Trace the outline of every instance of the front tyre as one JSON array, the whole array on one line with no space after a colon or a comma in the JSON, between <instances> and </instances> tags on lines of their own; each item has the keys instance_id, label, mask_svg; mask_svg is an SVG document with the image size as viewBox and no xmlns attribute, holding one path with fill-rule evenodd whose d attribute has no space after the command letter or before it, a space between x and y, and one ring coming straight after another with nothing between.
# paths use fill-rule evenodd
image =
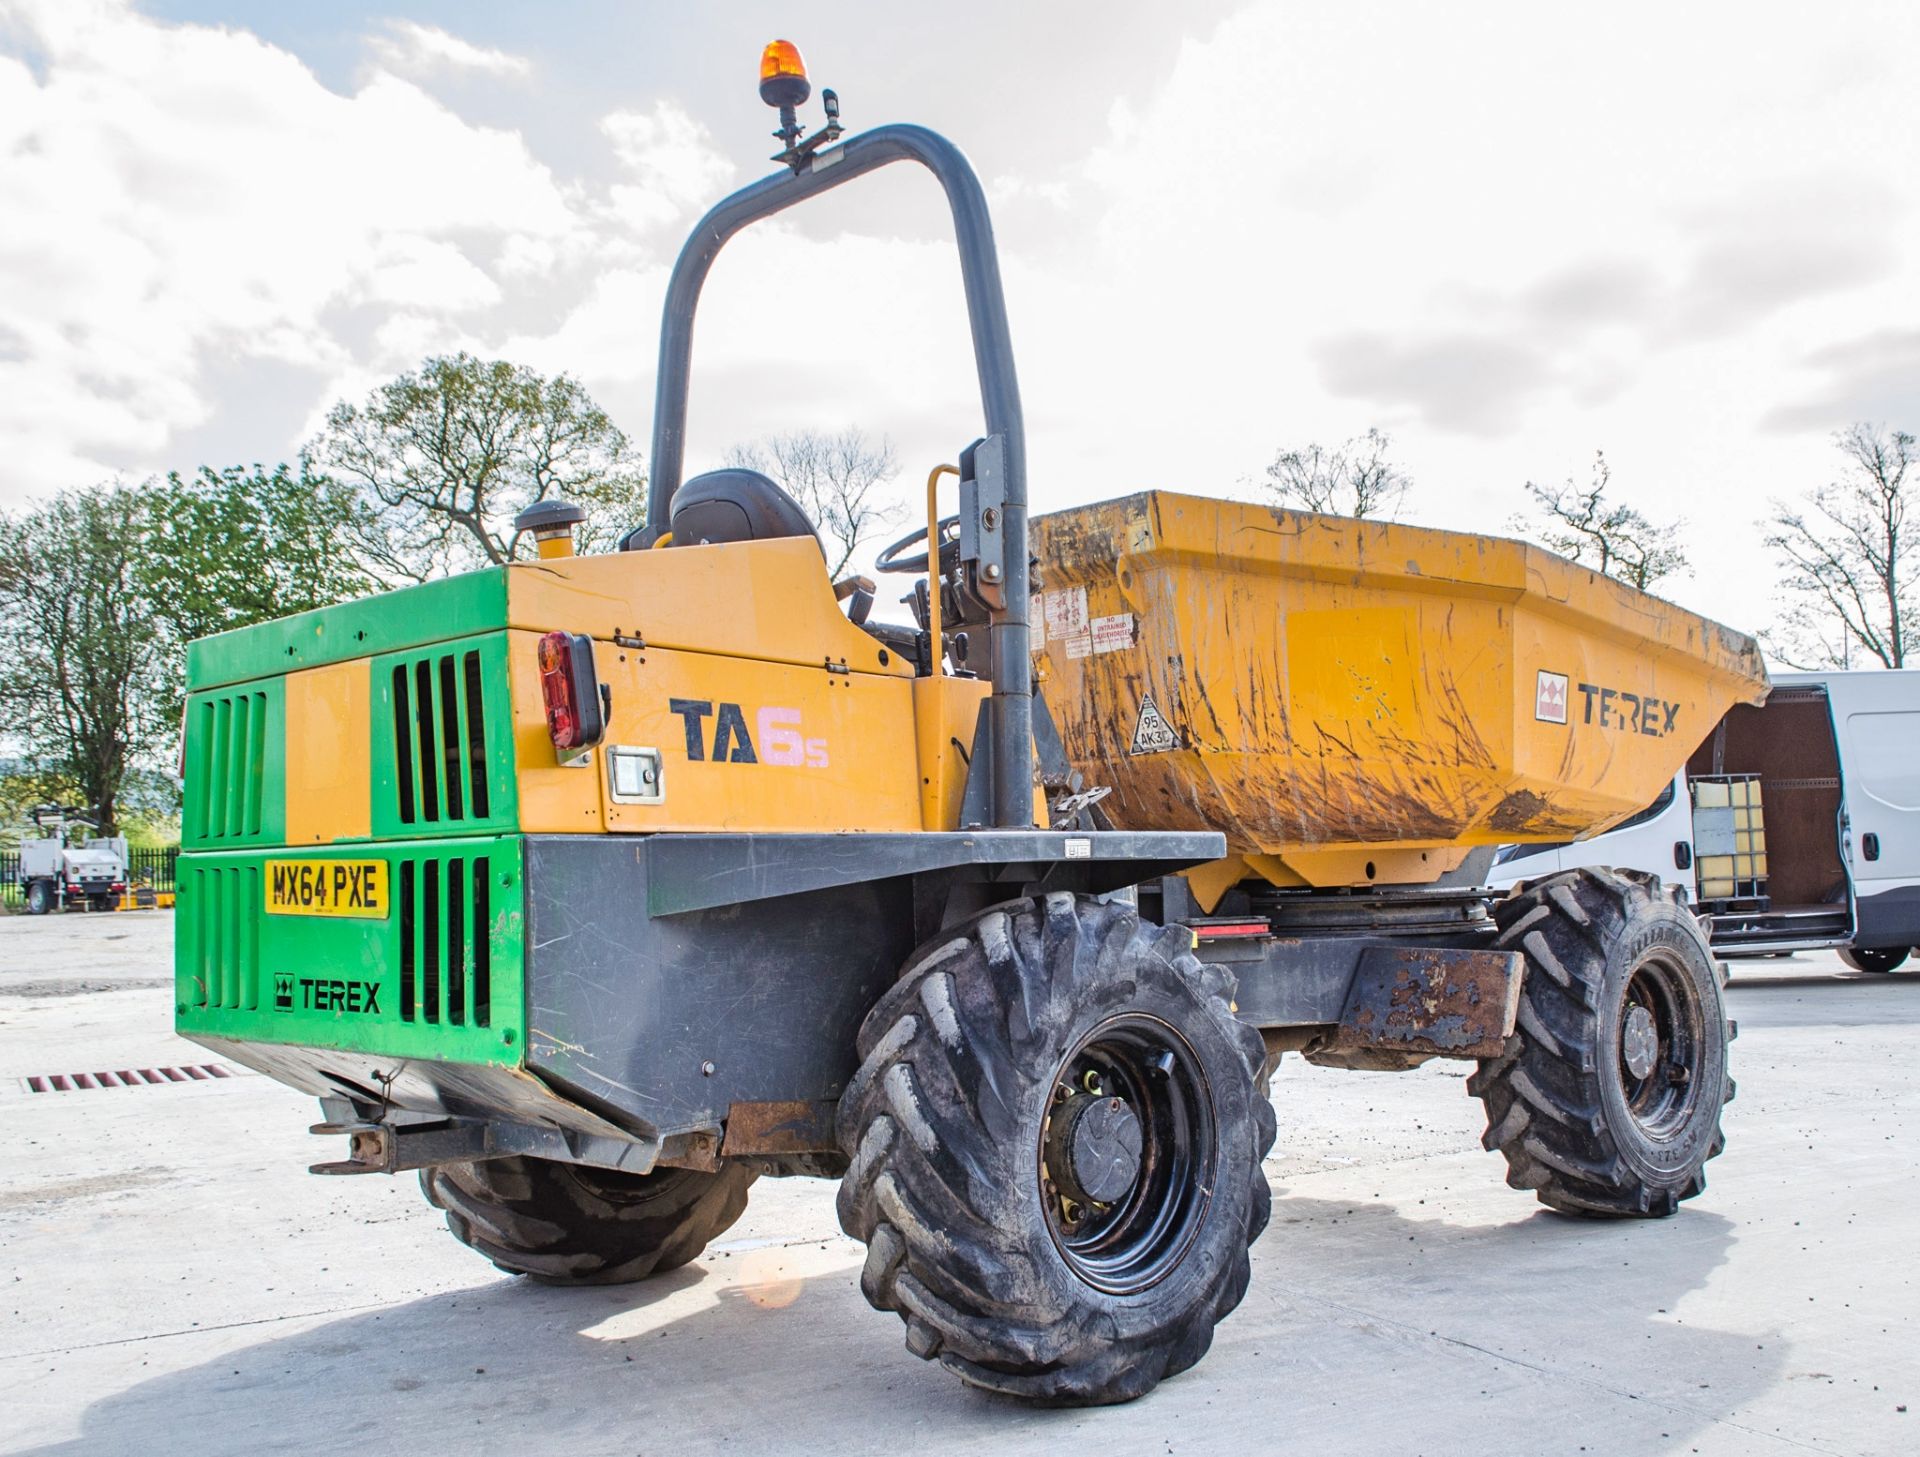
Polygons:
<instances>
[{"instance_id":1,"label":"front tyre","mask_svg":"<svg viewBox=\"0 0 1920 1457\"><path fill-rule=\"evenodd\" d=\"M1200 1360L1216 1325L1244 1296L1250 1273L1248 1248L1267 1223L1271 1195L1260 1165L1276 1134L1272 1106L1255 1091L1265 1054L1259 1034L1232 1015L1228 975L1195 959L1188 932L1150 926L1122 906L1057 894L992 910L925 946L865 1021L858 1042L863 1064L841 1099L837 1134L850 1163L838 1196L842 1228L869 1246L861 1286L872 1305L903 1317L908 1349L982 1388L1061 1405L1129 1401Z\"/></svg>"},{"instance_id":2,"label":"front tyre","mask_svg":"<svg viewBox=\"0 0 1920 1457\"><path fill-rule=\"evenodd\" d=\"M1838 950L1837 955L1844 964L1856 971L1870 973L1891 973L1907 961L1909 954L1908 948L1868 948L1846 947Z\"/></svg>"},{"instance_id":3,"label":"front tyre","mask_svg":"<svg viewBox=\"0 0 1920 1457\"><path fill-rule=\"evenodd\" d=\"M1723 1148L1721 1108L1734 1094L1726 1063L1731 1029L1724 1012L1721 974L1695 918L1655 876L1590 868L1567 871L1522 886L1493 907L1500 948L1522 952L1526 962L1516 1028L1499 1057L1482 1060L1468 1087L1486 1106L1489 1126L1482 1143L1506 1156L1510 1185L1534 1191L1541 1202L1564 1213L1594 1216L1666 1216L1705 1187L1704 1165Z\"/></svg>"},{"instance_id":4,"label":"front tyre","mask_svg":"<svg viewBox=\"0 0 1920 1457\"><path fill-rule=\"evenodd\" d=\"M557 1285L629 1283L685 1265L742 1215L755 1173L729 1162L713 1173L667 1167L642 1176L522 1155L475 1162L440 1165L421 1170L420 1183L428 1200L443 1211L452 1234L506 1272Z\"/></svg>"},{"instance_id":5,"label":"front tyre","mask_svg":"<svg viewBox=\"0 0 1920 1457\"><path fill-rule=\"evenodd\" d=\"M50 913L54 907L55 898L52 884L44 880L35 880L27 886L26 903L28 913L32 915L44 915Z\"/></svg>"}]
</instances>

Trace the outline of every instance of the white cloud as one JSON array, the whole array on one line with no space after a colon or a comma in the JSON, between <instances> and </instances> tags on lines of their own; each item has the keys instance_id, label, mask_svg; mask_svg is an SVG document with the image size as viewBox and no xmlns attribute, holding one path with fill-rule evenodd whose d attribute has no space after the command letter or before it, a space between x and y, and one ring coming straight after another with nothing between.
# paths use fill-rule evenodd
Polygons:
<instances>
[{"instance_id":1,"label":"white cloud","mask_svg":"<svg viewBox=\"0 0 1920 1457\"><path fill-rule=\"evenodd\" d=\"M341 310L405 306L432 315L471 312L500 296L484 265L488 238L557 239L584 225L565 193L515 134L469 125L408 82L381 74L348 97L326 90L298 60L243 31L160 24L118 4L16 6L14 27L26 33L39 71L0 55L0 266L13 349L0 352L0 433L10 444L0 468L0 494L46 491L113 473L163 467L168 440L205 420L217 404L201 388L208 359L273 359L336 371L351 354L334 321ZM236 456L271 449L251 440L233 442Z\"/></svg>"},{"instance_id":2,"label":"white cloud","mask_svg":"<svg viewBox=\"0 0 1920 1457\"><path fill-rule=\"evenodd\" d=\"M1380 6L1252 0L1220 26L1137 69L1160 80L1089 104L1109 119L1101 147L1063 167L1044 144L1005 152L1020 171L989 174L1029 427L1033 492L1044 508L1150 486L1243 492L1278 446L1388 427L1418 483L1411 513L1435 525L1504 531L1527 479L1560 480L1605 447L1619 492L1653 514L1693 517L1698 573L1682 595L1747 626L1769 615L1757 521L1766 502L1831 474L1828 428L1912 401L1920 358L1910 329L1920 295L1920 136L1900 60L1920 39L1920 12L1907 5L1614 5L1603 17L1517 4ZM211 411L243 419L244 398L211 393L208 359L298 360L315 371L314 414L435 350L464 346L579 375L636 436L647 429L661 292L680 235L704 206L766 164L746 139L720 147L682 100L647 94L600 120L599 156L556 178L516 133L466 123L415 84L430 72L526 77L525 62L442 32L400 25L375 38L381 65L348 97L327 91L297 59L243 32L161 24L117 4L45 2L22 10L35 70L0 56L0 376L0 493L170 464L169 444ZM843 200L749 231L718 262L700 315L690 440L693 465L765 430L851 422L894 435L912 479L980 428L967 327L943 206L926 180L873 180ZM1011 131L1032 113L1016 89L981 114L963 77L923 104ZM234 457L277 447L236 439Z\"/></svg>"},{"instance_id":3,"label":"white cloud","mask_svg":"<svg viewBox=\"0 0 1920 1457\"><path fill-rule=\"evenodd\" d=\"M1914 379L1910 354L1876 345L1860 363L1844 347L1911 320L1920 297L1920 144L1907 83L1886 60L1920 38L1912 7L1615 6L1601 23L1527 6L1397 6L1257 4L1185 47L1164 87L1113 111L1109 141L1072 179L1087 226L1076 245L1048 244L1045 290L1015 299L1029 417L1061 424L1034 433L1036 491L1042 501L1089 499L1141 484L1217 493L1253 476L1279 445L1387 426L1419 482L1413 514L1437 526L1504 531L1527 478L1560 479L1606 447L1618 491L1653 515L1692 517L1697 573L1682 595L1741 624L1767 620L1769 569L1756 525L1768 499L1825 480L1833 467L1825 432ZM1803 398L1803 367L1826 371L1819 416L1779 412Z\"/></svg>"},{"instance_id":4,"label":"white cloud","mask_svg":"<svg viewBox=\"0 0 1920 1457\"><path fill-rule=\"evenodd\" d=\"M398 75L419 76L451 70L522 79L531 73L531 63L525 58L496 49L476 45L439 28L405 20L389 20L385 32L370 39L369 48L381 64Z\"/></svg>"},{"instance_id":5,"label":"white cloud","mask_svg":"<svg viewBox=\"0 0 1920 1457\"><path fill-rule=\"evenodd\" d=\"M619 110L601 120L601 130L610 143L625 179L611 187L607 206L612 216L637 234L651 233L667 224L688 220L728 190L735 171L733 164L717 151L709 134L676 103L662 100L646 111Z\"/></svg>"}]
</instances>

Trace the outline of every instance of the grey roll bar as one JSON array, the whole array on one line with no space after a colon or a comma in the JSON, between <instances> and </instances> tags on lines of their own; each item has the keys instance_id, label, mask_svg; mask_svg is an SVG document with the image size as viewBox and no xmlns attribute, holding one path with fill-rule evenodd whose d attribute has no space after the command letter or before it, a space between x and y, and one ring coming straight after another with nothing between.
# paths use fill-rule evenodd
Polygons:
<instances>
[{"instance_id":1,"label":"grey roll bar","mask_svg":"<svg viewBox=\"0 0 1920 1457\"><path fill-rule=\"evenodd\" d=\"M799 171L782 171L743 188L715 205L697 224L676 261L664 302L651 452L648 527L656 534L668 529L674 495L682 481L693 325L697 304L712 263L726 242L748 225L898 160L918 162L934 174L945 190L954 222L986 429L1002 441L1004 456L1004 607L994 612L989 625L992 675L988 713L993 825L1000 828L1032 827L1032 722L1029 605L1028 502L1023 418L1003 292L988 208L978 178L960 150L936 132L914 125L885 125L814 152ZM937 575L937 543L929 542L929 571Z\"/></svg>"}]
</instances>

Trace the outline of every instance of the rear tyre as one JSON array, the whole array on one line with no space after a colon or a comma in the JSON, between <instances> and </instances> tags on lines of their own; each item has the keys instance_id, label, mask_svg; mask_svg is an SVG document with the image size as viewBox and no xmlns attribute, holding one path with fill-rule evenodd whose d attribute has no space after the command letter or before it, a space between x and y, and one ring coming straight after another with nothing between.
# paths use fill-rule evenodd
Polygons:
<instances>
[{"instance_id":1,"label":"rear tyre","mask_svg":"<svg viewBox=\"0 0 1920 1457\"><path fill-rule=\"evenodd\" d=\"M26 905L29 915L47 915L54 907L54 896L52 886L47 881L33 881L28 885L26 895Z\"/></svg>"},{"instance_id":2,"label":"rear tyre","mask_svg":"<svg viewBox=\"0 0 1920 1457\"><path fill-rule=\"evenodd\" d=\"M685 1265L742 1215L755 1173L730 1162L714 1173L672 1168L636 1175L531 1157L509 1157L478 1162L443 1165L421 1170L421 1186L430 1203L443 1210L451 1233L504 1271L556 1285L618 1284L635 1281Z\"/></svg>"},{"instance_id":3,"label":"rear tyre","mask_svg":"<svg viewBox=\"0 0 1920 1457\"><path fill-rule=\"evenodd\" d=\"M1869 973L1887 973L1893 971L1907 961L1909 954L1908 948L1869 948L1847 947L1838 950L1837 955L1844 964L1857 971Z\"/></svg>"},{"instance_id":4,"label":"rear tyre","mask_svg":"<svg viewBox=\"0 0 1920 1457\"><path fill-rule=\"evenodd\" d=\"M1734 1094L1726 1059L1732 1029L1723 1012L1722 977L1695 918L1655 876L1579 868L1525 884L1493 907L1500 947L1521 952L1527 960L1516 1029L1497 1058L1482 1060L1468 1087L1485 1104L1489 1125L1482 1144L1506 1156L1509 1185L1534 1191L1542 1204L1576 1215L1662 1217L1705 1188L1704 1165L1722 1150L1721 1108Z\"/></svg>"},{"instance_id":5,"label":"rear tyre","mask_svg":"<svg viewBox=\"0 0 1920 1457\"><path fill-rule=\"evenodd\" d=\"M1255 1090L1265 1057L1260 1035L1232 1015L1230 976L1194 958L1188 932L1145 925L1130 908L1059 894L997 908L929 943L867 1017L857 1043L863 1062L839 1103L838 1138L850 1162L837 1201L842 1228L869 1246L861 1286L870 1303L905 1320L907 1348L979 1387L1056 1405L1129 1401L1200 1360L1216 1324L1241 1302L1250 1277L1249 1246L1267 1224L1271 1195L1260 1165L1275 1136L1274 1110Z\"/></svg>"}]
</instances>

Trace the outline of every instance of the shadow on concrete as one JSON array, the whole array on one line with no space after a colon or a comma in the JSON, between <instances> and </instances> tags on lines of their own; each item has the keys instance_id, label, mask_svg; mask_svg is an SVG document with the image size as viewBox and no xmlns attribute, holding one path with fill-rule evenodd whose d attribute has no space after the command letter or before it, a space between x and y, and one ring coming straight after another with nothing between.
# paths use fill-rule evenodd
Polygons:
<instances>
[{"instance_id":1,"label":"shadow on concrete","mask_svg":"<svg viewBox=\"0 0 1920 1457\"><path fill-rule=\"evenodd\" d=\"M858 1251L838 1241L716 1258L640 1286L557 1290L514 1279L408 1301L242 1347L92 1402L77 1440L42 1450L62 1455L175 1449L207 1453L513 1451L654 1453L743 1452L1053 1451L1063 1440L1142 1452L1165 1436L1184 1453L1337 1442L1342 1453L1401 1452L1415 1429L1425 1453L1483 1452L1485 1432L1525 1408L1547 1425L1529 1452L1561 1451L1550 1430L1601 1437L1601 1450L1635 1450L1610 1438L1652 1422L1675 1443L1743 1404L1776 1377L1783 1341L1677 1323L1672 1311L1725 1260L1734 1238L1729 1220L1697 1208L1660 1223L1575 1221L1548 1213L1499 1225L1403 1215L1388 1203L1283 1197L1256 1252L1253 1291L1220 1331L1211 1357L1140 1404L1097 1411L1040 1411L977 1393L904 1352L899 1321L870 1311L857 1291ZM1422 1392L1419 1424L1407 1427L1409 1393ZM397 1271L367 1270L370 1297Z\"/></svg>"}]
</instances>

